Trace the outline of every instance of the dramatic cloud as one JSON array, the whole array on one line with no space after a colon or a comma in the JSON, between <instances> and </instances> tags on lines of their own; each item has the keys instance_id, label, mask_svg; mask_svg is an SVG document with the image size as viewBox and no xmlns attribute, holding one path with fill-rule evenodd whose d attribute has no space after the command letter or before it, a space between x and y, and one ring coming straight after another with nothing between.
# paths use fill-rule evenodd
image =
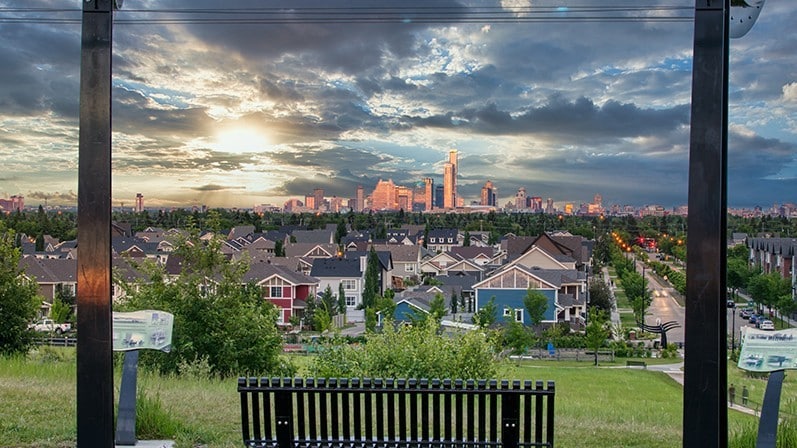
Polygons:
<instances>
[{"instance_id":1,"label":"dramatic cloud","mask_svg":"<svg viewBox=\"0 0 797 448\"><path fill-rule=\"evenodd\" d=\"M459 193L467 203L478 198L481 186L490 178L498 188L502 205L522 186L532 195L579 204L601 193L605 203L678 205L686 203L690 114L693 22L578 21L574 12L557 11L555 21L504 24L496 20L473 20L474 7L503 7L510 17L523 17L524 9L561 6L552 0L476 2L447 0L398 2L276 1L245 0L226 7L215 0L138 0L115 13L113 75L113 202L131 204L139 192L151 206L211 205L248 207L302 197L321 187L327 196L351 197L359 184L369 193L381 178L410 186L429 176L440 184L447 151L455 147L460 152ZM80 70L80 25L28 22L0 26L0 161L8 174L0 175L0 194L24 194L30 203L73 204L76 191ZM797 176L797 64L796 3L771 1L748 36L731 42L729 101L729 204L745 206L795 202L793 183ZM692 15L693 0L618 0L611 5L629 8L610 15L640 15L663 16ZM41 9L37 17L80 18L79 8L68 0L30 0L25 7ZM3 18L30 18L30 13L3 11ZM0 6L14 7L13 2L0 0Z\"/></svg>"}]
</instances>

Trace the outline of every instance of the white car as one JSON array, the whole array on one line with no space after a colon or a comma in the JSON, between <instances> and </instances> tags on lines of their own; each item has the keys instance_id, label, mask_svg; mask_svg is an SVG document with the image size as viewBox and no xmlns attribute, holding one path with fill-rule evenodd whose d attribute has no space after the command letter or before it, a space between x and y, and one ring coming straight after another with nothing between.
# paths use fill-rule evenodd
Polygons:
<instances>
[{"instance_id":1,"label":"white car","mask_svg":"<svg viewBox=\"0 0 797 448\"><path fill-rule=\"evenodd\" d=\"M760 322L759 327L762 330L773 330L775 329L774 324L771 320L764 320Z\"/></svg>"}]
</instances>

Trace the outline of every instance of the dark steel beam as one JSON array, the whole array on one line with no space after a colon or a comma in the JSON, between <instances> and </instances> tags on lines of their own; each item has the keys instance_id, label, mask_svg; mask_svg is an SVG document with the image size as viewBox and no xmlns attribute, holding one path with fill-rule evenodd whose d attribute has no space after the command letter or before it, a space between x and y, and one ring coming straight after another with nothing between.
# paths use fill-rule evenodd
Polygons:
<instances>
[{"instance_id":1,"label":"dark steel beam","mask_svg":"<svg viewBox=\"0 0 797 448\"><path fill-rule=\"evenodd\" d=\"M77 314L78 341L77 348L77 446L83 448L114 447L113 417L114 413L111 320L111 112L112 0L84 0L82 19L78 203Z\"/></svg>"},{"instance_id":2,"label":"dark steel beam","mask_svg":"<svg viewBox=\"0 0 797 448\"><path fill-rule=\"evenodd\" d=\"M727 174L727 114L728 82L729 0L696 0L695 15L689 168L686 319L685 324L685 364L683 414L683 446L689 448L718 448L727 446L728 435L726 390L727 386L727 326L725 308L726 268Z\"/></svg>"}]
</instances>

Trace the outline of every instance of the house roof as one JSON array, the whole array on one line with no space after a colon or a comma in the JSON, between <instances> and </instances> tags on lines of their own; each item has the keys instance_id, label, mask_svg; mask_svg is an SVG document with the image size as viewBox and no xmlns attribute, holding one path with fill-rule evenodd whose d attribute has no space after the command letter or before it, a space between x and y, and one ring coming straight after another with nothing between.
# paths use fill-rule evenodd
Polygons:
<instances>
[{"instance_id":1,"label":"house roof","mask_svg":"<svg viewBox=\"0 0 797 448\"><path fill-rule=\"evenodd\" d=\"M493 258L494 254L494 249L491 247L464 246L462 247L453 247L448 253L453 254L463 259L472 260L481 257Z\"/></svg>"},{"instance_id":2,"label":"house roof","mask_svg":"<svg viewBox=\"0 0 797 448\"><path fill-rule=\"evenodd\" d=\"M77 281L76 277L77 269L77 260L61 258L56 259L38 258L30 256L26 256L21 258L19 263L26 276L36 279L37 283L73 283Z\"/></svg>"},{"instance_id":3,"label":"house roof","mask_svg":"<svg viewBox=\"0 0 797 448\"><path fill-rule=\"evenodd\" d=\"M390 252L394 263L400 262L403 263L419 263L421 247L412 245L388 245L374 245L375 250L380 251L385 251Z\"/></svg>"},{"instance_id":4,"label":"house roof","mask_svg":"<svg viewBox=\"0 0 797 448\"><path fill-rule=\"evenodd\" d=\"M296 243L290 243L285 246L285 254L287 257L300 256L307 256L317 248L323 253L322 256L323 258L336 256L338 248L335 244L304 243Z\"/></svg>"},{"instance_id":5,"label":"house roof","mask_svg":"<svg viewBox=\"0 0 797 448\"><path fill-rule=\"evenodd\" d=\"M295 239L297 243L327 244L331 244L334 243L334 232L327 229L322 229L318 230L294 230L291 234Z\"/></svg>"},{"instance_id":6,"label":"house roof","mask_svg":"<svg viewBox=\"0 0 797 448\"><path fill-rule=\"evenodd\" d=\"M388 271L392 269L392 261L393 263L391 252L382 250L383 251L377 250L376 253L381 266L382 270ZM367 257L371 251L348 251L344 253L344 257L348 259L355 259L359 261L362 257Z\"/></svg>"},{"instance_id":7,"label":"house roof","mask_svg":"<svg viewBox=\"0 0 797 448\"><path fill-rule=\"evenodd\" d=\"M286 266L274 264L267 261L265 262L255 262L250 264L249 269L244 275L243 280L246 282L260 282L274 276L278 276L294 285L314 285L318 284L318 279L306 275L296 271Z\"/></svg>"},{"instance_id":8,"label":"house roof","mask_svg":"<svg viewBox=\"0 0 797 448\"><path fill-rule=\"evenodd\" d=\"M360 260L347 258L318 258L313 260L313 264L310 275L317 278L327 278L331 277L338 278L361 278L363 273L360 269Z\"/></svg>"},{"instance_id":9,"label":"house roof","mask_svg":"<svg viewBox=\"0 0 797 448\"><path fill-rule=\"evenodd\" d=\"M433 229L428 232L428 239L435 238L445 238L445 242L448 238L452 238L452 241L457 242L458 229Z\"/></svg>"}]
</instances>

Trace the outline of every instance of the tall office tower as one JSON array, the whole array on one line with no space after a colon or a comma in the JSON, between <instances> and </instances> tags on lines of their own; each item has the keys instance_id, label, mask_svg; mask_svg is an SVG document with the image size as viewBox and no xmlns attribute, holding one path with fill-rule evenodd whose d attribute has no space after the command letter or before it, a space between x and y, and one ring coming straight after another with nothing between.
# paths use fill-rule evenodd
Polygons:
<instances>
[{"instance_id":1,"label":"tall office tower","mask_svg":"<svg viewBox=\"0 0 797 448\"><path fill-rule=\"evenodd\" d=\"M396 191L396 187L392 180L384 181L380 179L377 184L371 196L371 208L374 210L397 210L398 207Z\"/></svg>"},{"instance_id":2,"label":"tall office tower","mask_svg":"<svg viewBox=\"0 0 797 448\"><path fill-rule=\"evenodd\" d=\"M406 211L411 211L414 198L412 189L408 187L402 186L396 186L396 194L397 208Z\"/></svg>"},{"instance_id":3,"label":"tall office tower","mask_svg":"<svg viewBox=\"0 0 797 448\"><path fill-rule=\"evenodd\" d=\"M520 210L521 209L525 209L527 206L527 195L525 187L520 187L517 192L515 196L515 208Z\"/></svg>"},{"instance_id":4,"label":"tall office tower","mask_svg":"<svg viewBox=\"0 0 797 448\"><path fill-rule=\"evenodd\" d=\"M315 197L311 195L305 195L305 207L312 210L317 208L315 200Z\"/></svg>"},{"instance_id":5,"label":"tall office tower","mask_svg":"<svg viewBox=\"0 0 797 448\"><path fill-rule=\"evenodd\" d=\"M458 155L457 150L453 149L449 151L449 161L444 166L444 198L443 207L449 209L455 208L457 205L457 188L456 181L457 173Z\"/></svg>"},{"instance_id":6,"label":"tall office tower","mask_svg":"<svg viewBox=\"0 0 797 448\"><path fill-rule=\"evenodd\" d=\"M137 213L143 212L144 208L143 201L143 196L141 193L137 193L136 196L135 208L135 212L139 212Z\"/></svg>"},{"instance_id":7,"label":"tall office tower","mask_svg":"<svg viewBox=\"0 0 797 448\"><path fill-rule=\"evenodd\" d=\"M443 207L445 193L443 185L438 185L434 187L434 199L433 203L434 207L439 208Z\"/></svg>"},{"instance_id":8,"label":"tall office tower","mask_svg":"<svg viewBox=\"0 0 797 448\"><path fill-rule=\"evenodd\" d=\"M12 210L21 212L24 208L24 196L22 195L13 195L10 197L12 208L11 206Z\"/></svg>"},{"instance_id":9,"label":"tall office tower","mask_svg":"<svg viewBox=\"0 0 797 448\"><path fill-rule=\"evenodd\" d=\"M548 198L546 204L545 214L546 213L551 214L555 213L554 202L552 198Z\"/></svg>"},{"instance_id":10,"label":"tall office tower","mask_svg":"<svg viewBox=\"0 0 797 448\"><path fill-rule=\"evenodd\" d=\"M540 197L536 197L536 196L530 198L532 210L539 213L543 211L542 202L542 198Z\"/></svg>"},{"instance_id":11,"label":"tall office tower","mask_svg":"<svg viewBox=\"0 0 797 448\"><path fill-rule=\"evenodd\" d=\"M364 208L364 189L362 185L358 185L356 191L356 198L355 202L354 211L358 212L363 210Z\"/></svg>"},{"instance_id":12,"label":"tall office tower","mask_svg":"<svg viewBox=\"0 0 797 448\"><path fill-rule=\"evenodd\" d=\"M313 209L319 209L323 203L324 199L324 190L320 188L315 188L313 191L314 202Z\"/></svg>"},{"instance_id":13,"label":"tall office tower","mask_svg":"<svg viewBox=\"0 0 797 448\"><path fill-rule=\"evenodd\" d=\"M602 206L602 197L600 194L596 194L594 195L593 204L594 204L599 208L603 207Z\"/></svg>"},{"instance_id":14,"label":"tall office tower","mask_svg":"<svg viewBox=\"0 0 797 448\"><path fill-rule=\"evenodd\" d=\"M481 191L481 198L480 205L485 206L496 206L496 190L492 182L489 179L485 184Z\"/></svg>"},{"instance_id":15,"label":"tall office tower","mask_svg":"<svg viewBox=\"0 0 797 448\"><path fill-rule=\"evenodd\" d=\"M433 209L434 201L433 197L434 193L434 183L432 178L424 178L424 184L425 188L424 193L425 211L429 211Z\"/></svg>"}]
</instances>

